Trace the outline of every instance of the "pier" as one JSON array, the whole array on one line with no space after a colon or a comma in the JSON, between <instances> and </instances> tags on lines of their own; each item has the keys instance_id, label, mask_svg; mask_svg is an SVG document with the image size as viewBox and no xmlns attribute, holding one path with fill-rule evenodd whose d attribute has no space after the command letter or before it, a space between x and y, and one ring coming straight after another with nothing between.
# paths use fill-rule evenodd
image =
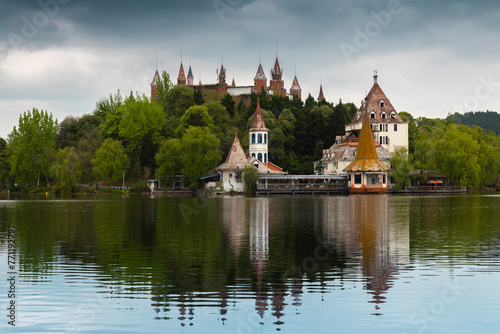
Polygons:
<instances>
[{"instance_id":1,"label":"pier","mask_svg":"<svg viewBox=\"0 0 500 334\"><path fill-rule=\"evenodd\" d=\"M261 175L257 181L256 195L262 195L285 194L297 195L295 194L313 194L311 195L322 194L328 195L333 194L348 194L347 183L347 176L333 175L278 175L269 174L265 175Z\"/></svg>"}]
</instances>

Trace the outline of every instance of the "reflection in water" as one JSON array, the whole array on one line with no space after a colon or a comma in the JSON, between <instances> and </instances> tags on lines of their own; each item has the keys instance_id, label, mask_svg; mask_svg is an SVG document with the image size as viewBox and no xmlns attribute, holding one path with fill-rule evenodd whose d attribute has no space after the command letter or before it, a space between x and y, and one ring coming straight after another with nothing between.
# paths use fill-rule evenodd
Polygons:
<instances>
[{"instance_id":1,"label":"reflection in water","mask_svg":"<svg viewBox=\"0 0 500 334\"><path fill-rule=\"evenodd\" d=\"M53 285L54 292L67 285L93 287L80 293L108 294L113 301L120 299L117 309L121 311L134 308L125 305L133 300L148 300L144 318L179 328L201 327L224 328L241 326L240 332L274 331L288 328L302 318L311 318L311 312L338 311L351 300L341 300L345 291L360 290L365 298L350 310L366 307L367 314L387 316L393 299L403 298L391 294L397 281L416 264L414 259L433 262L437 254L454 260L454 265L471 259L488 267L476 265L475 272L498 272L499 216L498 202L484 197L431 198L421 197L408 198L385 195L340 197L219 198L202 201L198 199L149 199L94 201L31 201L0 205L0 236L5 237L6 226L15 225L18 236L18 249L23 285L35 287L30 290L30 302L40 302L45 298L36 298L41 286ZM339 298L337 309L320 309L333 298ZM64 295L68 309L77 309L79 304ZM6 252L5 244L0 242L0 255ZM28 308L23 311L28 315L34 312ZM310 324L302 323L299 327L308 328Z\"/></svg>"}]
</instances>

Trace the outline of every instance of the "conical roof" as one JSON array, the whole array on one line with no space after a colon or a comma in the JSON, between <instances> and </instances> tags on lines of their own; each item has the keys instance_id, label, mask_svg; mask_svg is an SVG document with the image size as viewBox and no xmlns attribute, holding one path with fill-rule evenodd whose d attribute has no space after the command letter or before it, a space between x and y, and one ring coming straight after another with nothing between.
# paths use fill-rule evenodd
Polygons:
<instances>
[{"instance_id":1,"label":"conical roof","mask_svg":"<svg viewBox=\"0 0 500 334\"><path fill-rule=\"evenodd\" d=\"M267 76L266 78L263 68L261 64L259 64L258 70L254 79L255 80L267 80Z\"/></svg>"},{"instance_id":2,"label":"conical roof","mask_svg":"<svg viewBox=\"0 0 500 334\"><path fill-rule=\"evenodd\" d=\"M298 81L297 77L295 76L291 87L290 90L290 92L299 91L301 90L301 88Z\"/></svg>"},{"instance_id":3,"label":"conical roof","mask_svg":"<svg viewBox=\"0 0 500 334\"><path fill-rule=\"evenodd\" d=\"M153 79L151 83L151 86L157 86L157 83L160 77L158 70L157 69L154 75Z\"/></svg>"},{"instance_id":4,"label":"conical roof","mask_svg":"<svg viewBox=\"0 0 500 334\"><path fill-rule=\"evenodd\" d=\"M254 115L253 121L249 131L268 131L261 111L259 99L257 102L257 106L256 111Z\"/></svg>"},{"instance_id":5,"label":"conical roof","mask_svg":"<svg viewBox=\"0 0 500 334\"><path fill-rule=\"evenodd\" d=\"M240 142L237 135L237 128L235 131L235 137L226 159L224 163L217 167L217 170L235 169L238 168L242 169L248 164L248 160Z\"/></svg>"},{"instance_id":6,"label":"conical roof","mask_svg":"<svg viewBox=\"0 0 500 334\"><path fill-rule=\"evenodd\" d=\"M190 65L189 67L188 74L188 78L194 78L192 71L192 69Z\"/></svg>"},{"instance_id":7,"label":"conical roof","mask_svg":"<svg viewBox=\"0 0 500 334\"><path fill-rule=\"evenodd\" d=\"M183 65L181 62L178 78L178 80L184 80L186 79L184 70Z\"/></svg>"},{"instance_id":8,"label":"conical roof","mask_svg":"<svg viewBox=\"0 0 500 334\"><path fill-rule=\"evenodd\" d=\"M272 74L280 74L282 73L282 69L280 67L279 62L277 56L276 58L274 67L272 71Z\"/></svg>"},{"instance_id":9,"label":"conical roof","mask_svg":"<svg viewBox=\"0 0 500 334\"><path fill-rule=\"evenodd\" d=\"M319 95L317 99L318 101L325 100L326 100L323 93L322 85L320 85L320 90Z\"/></svg>"},{"instance_id":10,"label":"conical roof","mask_svg":"<svg viewBox=\"0 0 500 334\"><path fill-rule=\"evenodd\" d=\"M390 169L388 167L378 159L378 158L372 133L368 113L365 114L362 127L359 139L355 160L343 170L347 172L352 171L386 171Z\"/></svg>"},{"instance_id":11,"label":"conical roof","mask_svg":"<svg viewBox=\"0 0 500 334\"><path fill-rule=\"evenodd\" d=\"M231 87L236 87L234 78L233 77Z\"/></svg>"}]
</instances>

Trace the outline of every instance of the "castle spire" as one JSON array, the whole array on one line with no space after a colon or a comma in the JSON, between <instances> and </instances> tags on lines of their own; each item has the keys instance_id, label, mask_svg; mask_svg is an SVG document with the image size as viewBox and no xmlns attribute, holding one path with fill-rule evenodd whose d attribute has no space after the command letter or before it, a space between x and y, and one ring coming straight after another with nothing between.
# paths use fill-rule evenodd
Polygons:
<instances>
[{"instance_id":1,"label":"castle spire","mask_svg":"<svg viewBox=\"0 0 500 334\"><path fill-rule=\"evenodd\" d=\"M178 84L179 85L186 85L186 78L182 62L181 63L179 71L178 78L177 80Z\"/></svg>"},{"instance_id":2,"label":"castle spire","mask_svg":"<svg viewBox=\"0 0 500 334\"><path fill-rule=\"evenodd\" d=\"M319 101L326 100L324 95L322 87L322 83L320 83L320 88L319 95L317 99Z\"/></svg>"}]
</instances>

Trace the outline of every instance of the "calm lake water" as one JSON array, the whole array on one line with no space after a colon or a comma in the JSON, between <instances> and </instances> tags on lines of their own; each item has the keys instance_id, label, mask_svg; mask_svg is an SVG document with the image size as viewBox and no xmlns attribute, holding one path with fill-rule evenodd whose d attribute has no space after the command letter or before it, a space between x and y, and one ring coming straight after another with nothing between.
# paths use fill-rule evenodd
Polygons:
<instances>
[{"instance_id":1,"label":"calm lake water","mask_svg":"<svg viewBox=\"0 0 500 334\"><path fill-rule=\"evenodd\" d=\"M180 199L160 198L80 199L63 200L49 199L0 200L0 332L15 333L276 333L500 333L500 196L488 195L434 196L360 196ZM9 298L8 237L10 228L16 243L15 282L15 298ZM13 299L16 306L15 327L8 325L9 304Z\"/></svg>"}]
</instances>

